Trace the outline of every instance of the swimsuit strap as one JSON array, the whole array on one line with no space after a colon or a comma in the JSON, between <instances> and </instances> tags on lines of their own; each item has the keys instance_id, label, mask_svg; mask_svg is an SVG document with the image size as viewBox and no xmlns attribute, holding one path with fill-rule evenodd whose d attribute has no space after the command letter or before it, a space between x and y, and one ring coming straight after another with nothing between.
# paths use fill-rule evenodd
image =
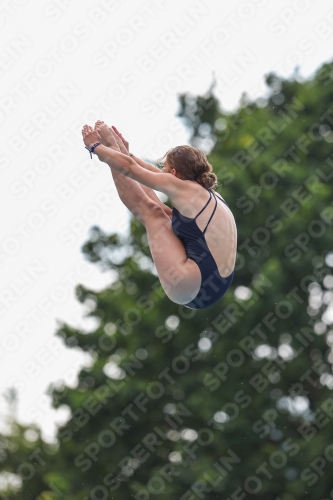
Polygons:
<instances>
[{"instance_id":1,"label":"swimsuit strap","mask_svg":"<svg viewBox=\"0 0 333 500\"><path fill-rule=\"evenodd\" d=\"M228 206L228 205L225 200L216 193L213 195L216 196L223 202Z\"/></svg>"},{"instance_id":2,"label":"swimsuit strap","mask_svg":"<svg viewBox=\"0 0 333 500\"><path fill-rule=\"evenodd\" d=\"M213 194L215 202L215 206L213 211L204 230L203 233L204 235L210 222L216 210L217 206L217 201L215 196L213 192Z\"/></svg>"},{"instance_id":3,"label":"swimsuit strap","mask_svg":"<svg viewBox=\"0 0 333 500\"><path fill-rule=\"evenodd\" d=\"M212 194L211 191L209 191L210 195L210 197L206 204L205 205L196 216L194 219L194 220L202 213L209 203L210 203Z\"/></svg>"}]
</instances>

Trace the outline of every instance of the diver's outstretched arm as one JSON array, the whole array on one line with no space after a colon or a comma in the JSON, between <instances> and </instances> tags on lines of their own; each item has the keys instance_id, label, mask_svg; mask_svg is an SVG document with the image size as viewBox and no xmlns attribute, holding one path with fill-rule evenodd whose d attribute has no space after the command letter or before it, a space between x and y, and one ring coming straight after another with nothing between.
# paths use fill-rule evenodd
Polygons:
<instances>
[{"instance_id":1,"label":"diver's outstretched arm","mask_svg":"<svg viewBox=\"0 0 333 500\"><path fill-rule=\"evenodd\" d=\"M93 129L85 124L82 131L84 142L87 148L91 148L96 143L100 142L100 144L94 147L94 152L98 157L100 161L107 163L110 167L115 169L125 176L135 180L142 184L165 194L171 199L183 194L184 190L184 181L169 173L160 172L156 173L147 170L136 163L133 158L114 149L103 145L101 137L97 130Z\"/></svg>"}]
</instances>

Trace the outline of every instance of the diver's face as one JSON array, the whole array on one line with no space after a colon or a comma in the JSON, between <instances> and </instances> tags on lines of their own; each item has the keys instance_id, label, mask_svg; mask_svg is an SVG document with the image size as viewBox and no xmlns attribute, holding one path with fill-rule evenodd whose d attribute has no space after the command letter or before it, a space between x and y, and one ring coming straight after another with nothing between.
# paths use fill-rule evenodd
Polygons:
<instances>
[{"instance_id":1,"label":"diver's face","mask_svg":"<svg viewBox=\"0 0 333 500\"><path fill-rule=\"evenodd\" d=\"M163 165L163 168L162 169L164 173L170 173L170 167L167 160L166 160Z\"/></svg>"}]
</instances>

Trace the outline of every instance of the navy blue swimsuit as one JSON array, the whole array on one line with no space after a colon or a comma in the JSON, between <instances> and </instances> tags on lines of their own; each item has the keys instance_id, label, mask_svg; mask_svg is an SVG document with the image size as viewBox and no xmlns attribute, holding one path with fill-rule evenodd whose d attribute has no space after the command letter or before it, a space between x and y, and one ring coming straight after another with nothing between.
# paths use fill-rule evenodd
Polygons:
<instances>
[{"instance_id":1,"label":"navy blue swimsuit","mask_svg":"<svg viewBox=\"0 0 333 500\"><path fill-rule=\"evenodd\" d=\"M215 303L225 294L233 280L234 270L229 276L224 278L220 276L216 263L208 247L204 236L208 226L216 210L217 204L216 196L228 206L226 202L212 191L207 189L210 194L210 198L206 204L194 218L189 218L184 216L175 208L173 208L172 221L172 228L175 234L180 238L184 245L187 257L195 261L200 269L202 280L200 289L196 297L190 302L184 305L193 309L202 309L210 306ZM203 232L198 228L196 221L197 217L203 212L212 199L212 194L215 201L215 206L210 218Z\"/></svg>"}]
</instances>

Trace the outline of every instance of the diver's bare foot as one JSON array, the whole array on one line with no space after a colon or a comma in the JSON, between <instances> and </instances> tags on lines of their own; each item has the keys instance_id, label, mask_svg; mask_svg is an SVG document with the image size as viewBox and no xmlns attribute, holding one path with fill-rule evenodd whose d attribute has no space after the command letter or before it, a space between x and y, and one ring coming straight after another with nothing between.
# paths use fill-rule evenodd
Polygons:
<instances>
[{"instance_id":1,"label":"diver's bare foot","mask_svg":"<svg viewBox=\"0 0 333 500\"><path fill-rule=\"evenodd\" d=\"M129 145L128 141L125 140L121 134L116 128L115 126L112 126L112 132L113 132L116 139L119 147L122 153L129 155Z\"/></svg>"},{"instance_id":2,"label":"diver's bare foot","mask_svg":"<svg viewBox=\"0 0 333 500\"><path fill-rule=\"evenodd\" d=\"M119 150L119 147L116 139L115 138L113 131L102 121L98 120L95 124L95 130L98 131L102 141L103 146L111 147L112 149Z\"/></svg>"},{"instance_id":3,"label":"diver's bare foot","mask_svg":"<svg viewBox=\"0 0 333 500\"><path fill-rule=\"evenodd\" d=\"M122 135L117 129L115 126L112 126L112 130L114 133L116 137L120 139L122 144L123 144L127 151L129 151L129 143Z\"/></svg>"},{"instance_id":4,"label":"diver's bare foot","mask_svg":"<svg viewBox=\"0 0 333 500\"><path fill-rule=\"evenodd\" d=\"M95 131L91 126L85 125L84 124L82 131L83 140L85 145L89 148L90 148L97 142L101 142L101 138L99 133L96 129Z\"/></svg>"}]
</instances>

